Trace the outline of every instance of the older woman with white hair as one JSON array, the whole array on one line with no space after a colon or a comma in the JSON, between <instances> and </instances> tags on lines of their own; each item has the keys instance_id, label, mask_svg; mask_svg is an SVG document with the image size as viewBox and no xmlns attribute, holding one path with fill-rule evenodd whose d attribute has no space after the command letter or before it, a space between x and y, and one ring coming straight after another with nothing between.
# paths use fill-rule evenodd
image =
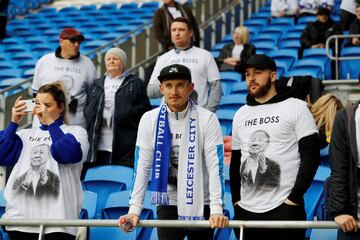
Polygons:
<instances>
[{"instance_id":1,"label":"older woman with white hair","mask_svg":"<svg viewBox=\"0 0 360 240\"><path fill-rule=\"evenodd\" d=\"M87 168L95 166L112 164L133 167L134 163L134 155L138 124L142 115L151 108L146 92L146 88L144 82L125 70L127 63L127 57L125 52L119 48L110 48L105 55L105 61L106 71L105 75L94 81L89 90L86 105L84 111L85 116L88 125L87 129L89 138L90 148L87 160L84 167Z\"/></svg>"},{"instance_id":2,"label":"older woman with white hair","mask_svg":"<svg viewBox=\"0 0 360 240\"><path fill-rule=\"evenodd\" d=\"M236 70L236 66L240 65L240 63L246 63L250 56L256 53L256 49L255 46L249 43L250 39L250 35L247 27L243 26L239 26L235 28L233 35L233 43L226 44L222 49L217 61L220 71L229 70Z\"/></svg>"}]
</instances>

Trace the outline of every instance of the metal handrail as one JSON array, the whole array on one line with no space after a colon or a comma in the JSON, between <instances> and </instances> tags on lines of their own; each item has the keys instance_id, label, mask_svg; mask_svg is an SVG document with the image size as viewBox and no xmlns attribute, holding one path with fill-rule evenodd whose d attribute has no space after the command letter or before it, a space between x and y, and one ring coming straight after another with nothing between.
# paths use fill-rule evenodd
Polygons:
<instances>
[{"instance_id":1,"label":"metal handrail","mask_svg":"<svg viewBox=\"0 0 360 240\"><path fill-rule=\"evenodd\" d=\"M327 57L331 59L331 60L335 60L336 64L335 65L335 75L337 81L339 77L339 67L338 62L342 60L360 60L360 55L359 57L353 56L340 57L339 54L339 39L344 39L358 37L356 38L360 38L360 34L352 34L348 35L333 35L327 38L325 45L325 46ZM333 56L330 50L331 49L330 45L330 41L332 40L335 39L335 55Z\"/></svg>"},{"instance_id":2,"label":"metal handrail","mask_svg":"<svg viewBox=\"0 0 360 240\"><path fill-rule=\"evenodd\" d=\"M53 219L34 219L12 220L0 219L0 226L30 226L34 227L39 226L39 239L42 239L42 235L45 227L66 227L70 226L77 227L118 227L118 220L67 220L63 219L59 220ZM226 228L240 228L240 240L242 240L244 228L255 228L282 229L286 228L295 229L305 229L309 228L316 229L336 229L340 227L333 221L253 221L231 220ZM182 220L140 220L137 227L151 227L174 228L178 228L182 227L189 228L210 228L210 222L203 220L196 221ZM357 222L358 228L360 227L360 222Z\"/></svg>"}]
</instances>

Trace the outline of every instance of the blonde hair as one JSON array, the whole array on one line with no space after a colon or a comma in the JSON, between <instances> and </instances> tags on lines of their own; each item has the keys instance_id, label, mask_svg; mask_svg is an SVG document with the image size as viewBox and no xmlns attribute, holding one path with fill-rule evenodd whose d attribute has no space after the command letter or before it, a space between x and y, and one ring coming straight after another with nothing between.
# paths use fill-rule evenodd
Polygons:
<instances>
[{"instance_id":1,"label":"blonde hair","mask_svg":"<svg viewBox=\"0 0 360 240\"><path fill-rule=\"evenodd\" d=\"M332 129L335 116L336 112L342 108L343 108L343 105L339 99L335 96L331 94L326 94L322 96L315 102L315 103L310 106L310 110L314 118L317 125L318 129L323 126L325 126L325 132L331 134Z\"/></svg>"},{"instance_id":2,"label":"blonde hair","mask_svg":"<svg viewBox=\"0 0 360 240\"><path fill-rule=\"evenodd\" d=\"M67 124L68 124L68 106L66 98L66 92L63 83L60 81L56 81L56 82L44 85L39 88L38 93L47 93L51 94L56 102L58 107L59 107L63 106L62 117L63 115L64 123Z\"/></svg>"},{"instance_id":3,"label":"blonde hair","mask_svg":"<svg viewBox=\"0 0 360 240\"><path fill-rule=\"evenodd\" d=\"M248 28L244 26L239 26L235 28L234 32L235 32L241 35L243 43L244 44L249 43L250 34Z\"/></svg>"}]
</instances>

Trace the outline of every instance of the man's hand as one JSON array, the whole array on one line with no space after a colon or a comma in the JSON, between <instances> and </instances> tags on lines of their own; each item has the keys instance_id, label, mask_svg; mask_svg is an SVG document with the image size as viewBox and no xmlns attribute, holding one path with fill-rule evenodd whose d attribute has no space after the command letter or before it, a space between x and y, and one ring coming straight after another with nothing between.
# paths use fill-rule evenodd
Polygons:
<instances>
[{"instance_id":1,"label":"man's hand","mask_svg":"<svg viewBox=\"0 0 360 240\"><path fill-rule=\"evenodd\" d=\"M286 204L292 206L297 206L298 204L288 199L287 199L283 202Z\"/></svg>"},{"instance_id":2,"label":"man's hand","mask_svg":"<svg viewBox=\"0 0 360 240\"><path fill-rule=\"evenodd\" d=\"M259 156L258 160L259 164L259 172L260 174L264 174L266 172L267 168L266 158L264 154L265 153L260 153Z\"/></svg>"},{"instance_id":3,"label":"man's hand","mask_svg":"<svg viewBox=\"0 0 360 240\"><path fill-rule=\"evenodd\" d=\"M219 214L214 214L210 216L209 221L210 225L212 229L215 228L223 228L227 226L228 226L229 222L228 218L226 216Z\"/></svg>"},{"instance_id":4,"label":"man's hand","mask_svg":"<svg viewBox=\"0 0 360 240\"><path fill-rule=\"evenodd\" d=\"M132 231L134 227L136 227L139 221L139 216L135 214L127 213L129 214L124 215L119 218L118 223L119 227L125 232L130 232Z\"/></svg>"},{"instance_id":5,"label":"man's hand","mask_svg":"<svg viewBox=\"0 0 360 240\"><path fill-rule=\"evenodd\" d=\"M347 214L343 214L335 217L335 221L341 228L343 232L350 232L354 231L357 232L357 223L353 216Z\"/></svg>"}]
</instances>

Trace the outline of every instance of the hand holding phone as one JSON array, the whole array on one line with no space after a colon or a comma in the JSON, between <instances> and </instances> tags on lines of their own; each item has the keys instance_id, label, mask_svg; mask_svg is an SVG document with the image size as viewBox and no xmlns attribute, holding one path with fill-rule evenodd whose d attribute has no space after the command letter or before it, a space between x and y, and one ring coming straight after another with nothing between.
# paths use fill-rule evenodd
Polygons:
<instances>
[{"instance_id":1,"label":"hand holding phone","mask_svg":"<svg viewBox=\"0 0 360 240\"><path fill-rule=\"evenodd\" d=\"M35 106L35 99L29 99L25 100L21 100L18 102L24 102L26 107L23 111L24 112L32 112Z\"/></svg>"}]
</instances>

